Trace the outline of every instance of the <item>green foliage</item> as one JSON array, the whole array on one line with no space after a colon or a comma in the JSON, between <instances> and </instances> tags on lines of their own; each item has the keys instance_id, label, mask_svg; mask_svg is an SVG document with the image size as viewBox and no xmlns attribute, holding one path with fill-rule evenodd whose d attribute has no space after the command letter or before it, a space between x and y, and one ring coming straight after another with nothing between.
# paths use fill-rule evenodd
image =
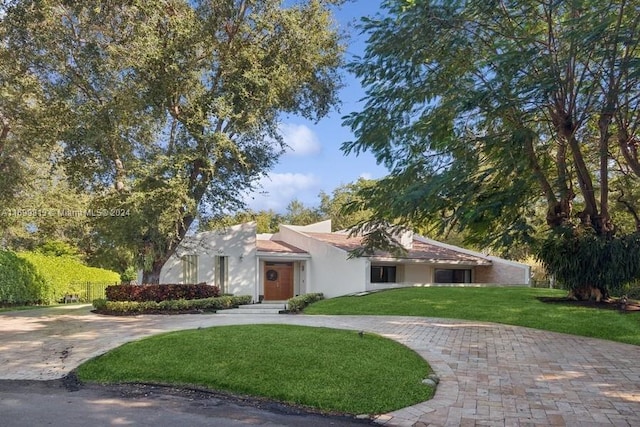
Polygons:
<instances>
[{"instance_id":1,"label":"green foliage","mask_svg":"<svg viewBox=\"0 0 640 427\"><path fill-rule=\"evenodd\" d=\"M59 143L64 146L63 164L71 182L78 188L100 195L91 202L92 226L102 248L115 247L134 257L136 265L144 269L144 283L157 283L161 268L188 231L197 216L218 217L243 206L243 193L257 186L257 180L274 165L284 148L277 130L280 114L286 112L314 119L322 118L337 102L342 49L337 31L332 25L330 7L340 1L322 0L285 5L279 0L261 0L249 2L189 1L101 2L22 1L9 4L0 25L3 52L9 55L15 68L27 76L48 103L56 105L54 132L39 132L48 144ZM30 122L30 131L38 124Z\"/></svg>"},{"instance_id":2,"label":"green foliage","mask_svg":"<svg viewBox=\"0 0 640 427\"><path fill-rule=\"evenodd\" d=\"M324 299L323 293L310 293L293 297L288 300L287 303L288 310L291 312L299 312L303 310L307 306L317 301Z\"/></svg>"},{"instance_id":3,"label":"green foliage","mask_svg":"<svg viewBox=\"0 0 640 427\"><path fill-rule=\"evenodd\" d=\"M39 273L35 267L28 261L19 257L14 253L10 251L0 251L0 305L7 304L14 305L21 304L50 303L54 299L46 285L45 280Z\"/></svg>"},{"instance_id":4,"label":"green foliage","mask_svg":"<svg viewBox=\"0 0 640 427\"><path fill-rule=\"evenodd\" d=\"M134 266L130 266L125 269L125 271L121 274L121 278L122 282L126 284L126 283L131 282L137 280L137 271Z\"/></svg>"},{"instance_id":5,"label":"green foliage","mask_svg":"<svg viewBox=\"0 0 640 427\"><path fill-rule=\"evenodd\" d=\"M82 293L86 290L85 285L87 282L98 283L120 283L120 274L111 271L93 267L86 266L76 259L68 256L49 256L33 252L19 252L18 256L33 265L37 272L44 280L47 291L46 303L60 300L67 294L79 294L82 300L87 298Z\"/></svg>"},{"instance_id":6,"label":"green foliage","mask_svg":"<svg viewBox=\"0 0 640 427\"><path fill-rule=\"evenodd\" d=\"M569 228L562 233L552 233L541 243L538 253L538 257L548 272L556 277L557 282L566 289L575 291L587 285L599 288L604 295L622 295L625 285L640 278L640 264L638 256L640 252L640 233L631 234L619 237L601 237L589 230L578 233Z\"/></svg>"},{"instance_id":7,"label":"green foliage","mask_svg":"<svg viewBox=\"0 0 640 427\"><path fill-rule=\"evenodd\" d=\"M97 298L92 301L92 304L94 308L98 311L102 311L106 310L108 300L105 298Z\"/></svg>"},{"instance_id":8,"label":"green foliage","mask_svg":"<svg viewBox=\"0 0 640 427\"><path fill-rule=\"evenodd\" d=\"M70 257L77 258L79 254L78 249L74 247L69 243L57 240L49 240L40 245L36 248L36 252L40 253L46 256L51 256L56 257L65 256Z\"/></svg>"},{"instance_id":9,"label":"green foliage","mask_svg":"<svg viewBox=\"0 0 640 427\"><path fill-rule=\"evenodd\" d=\"M637 193L640 186L640 161L635 134L640 121L640 65L636 52L640 44L640 23L637 19L638 2L553 2L545 5L533 0L517 0L506 5L482 1L457 2L388 0L382 3L387 13L364 19L360 28L369 37L365 55L349 65L367 90L362 111L349 114L343 122L353 130L355 139L342 145L346 154L370 151L391 173L373 188L360 191L359 209L370 209L376 221L368 231L394 224L432 230L444 235L452 231L463 232L467 243L498 250L536 241L548 228L586 226L603 236L636 230L640 222ZM616 228L614 220L624 225Z\"/></svg>"},{"instance_id":10,"label":"green foliage","mask_svg":"<svg viewBox=\"0 0 640 427\"><path fill-rule=\"evenodd\" d=\"M284 213L278 213L272 210L255 212L251 211L241 211L200 225L202 230L209 230L248 222L255 221L258 233L277 233L279 224L306 225L331 218L333 230L342 230L371 218L371 211L361 207L362 198L359 192L364 189L374 187L376 181L359 178L356 182L338 186L330 195L322 191L319 195L319 208L306 206L300 201L296 199L291 200Z\"/></svg>"},{"instance_id":11,"label":"green foliage","mask_svg":"<svg viewBox=\"0 0 640 427\"><path fill-rule=\"evenodd\" d=\"M159 301L113 301L105 299L97 299L93 301L93 305L96 310L111 313L133 314L162 312L209 311L233 308L239 305L249 304L252 300L252 296L221 296L219 297L193 299L175 299Z\"/></svg>"},{"instance_id":12,"label":"green foliage","mask_svg":"<svg viewBox=\"0 0 640 427\"><path fill-rule=\"evenodd\" d=\"M636 300L640 300L640 286L637 282L629 286L624 289L622 294L620 295L626 295L630 299Z\"/></svg>"},{"instance_id":13,"label":"green foliage","mask_svg":"<svg viewBox=\"0 0 640 427\"><path fill-rule=\"evenodd\" d=\"M334 189L330 195L323 192L320 193L320 206L319 210L325 218L329 217L332 221L332 227L334 231L347 229L359 223L365 222L371 219L373 212L362 205L361 192L368 188L374 188L377 181L360 178L352 183L341 185Z\"/></svg>"}]
</instances>

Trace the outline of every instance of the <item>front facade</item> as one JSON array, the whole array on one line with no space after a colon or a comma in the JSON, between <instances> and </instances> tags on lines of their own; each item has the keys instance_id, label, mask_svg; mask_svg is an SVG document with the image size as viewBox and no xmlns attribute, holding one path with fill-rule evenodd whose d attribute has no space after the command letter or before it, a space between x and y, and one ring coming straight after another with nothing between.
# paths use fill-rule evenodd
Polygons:
<instances>
[{"instance_id":1,"label":"front facade","mask_svg":"<svg viewBox=\"0 0 640 427\"><path fill-rule=\"evenodd\" d=\"M530 266L448 245L408 233L403 234L399 240L406 250L406 254L401 257L381 252L358 258L349 258L349 252L360 245L360 237L349 237L346 232L331 232L331 221L326 221L306 226L281 225L278 234L257 234L255 223L242 224L217 231L203 232L185 239L176 252L162 268L160 283L206 283L219 286L223 292L239 295L252 295L255 301L283 301L296 295L321 291L327 297L332 297L394 287L484 284L501 285L530 285Z\"/></svg>"}]
</instances>

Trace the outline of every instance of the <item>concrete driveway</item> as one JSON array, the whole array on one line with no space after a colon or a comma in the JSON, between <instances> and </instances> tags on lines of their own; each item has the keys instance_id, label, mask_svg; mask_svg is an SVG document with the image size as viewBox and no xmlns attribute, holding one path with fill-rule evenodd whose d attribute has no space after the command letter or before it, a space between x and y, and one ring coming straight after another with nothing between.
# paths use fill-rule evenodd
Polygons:
<instances>
[{"instance_id":1,"label":"concrete driveway","mask_svg":"<svg viewBox=\"0 0 640 427\"><path fill-rule=\"evenodd\" d=\"M640 347L606 341L498 324L429 318L381 316L335 316L215 314L203 315L112 317L92 314L89 306L76 305L28 311L0 313L0 380L49 380L61 378L84 361L129 341L167 331L237 324L270 323L328 327L373 332L398 341L413 349L428 361L441 379L434 399L378 417L376 422L387 425L524 426L640 426Z\"/></svg>"}]
</instances>

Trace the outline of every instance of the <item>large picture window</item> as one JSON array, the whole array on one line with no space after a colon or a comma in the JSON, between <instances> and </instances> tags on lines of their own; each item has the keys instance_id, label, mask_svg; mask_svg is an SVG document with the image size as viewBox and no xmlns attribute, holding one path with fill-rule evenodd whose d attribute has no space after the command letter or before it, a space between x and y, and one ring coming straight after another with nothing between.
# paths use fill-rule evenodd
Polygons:
<instances>
[{"instance_id":1,"label":"large picture window","mask_svg":"<svg viewBox=\"0 0 640 427\"><path fill-rule=\"evenodd\" d=\"M395 283L397 270L396 266L377 265L371 265L371 283Z\"/></svg>"},{"instance_id":2,"label":"large picture window","mask_svg":"<svg viewBox=\"0 0 640 427\"><path fill-rule=\"evenodd\" d=\"M185 255L182 257L183 279L183 284L194 284L198 283L198 255Z\"/></svg>"},{"instance_id":3,"label":"large picture window","mask_svg":"<svg viewBox=\"0 0 640 427\"><path fill-rule=\"evenodd\" d=\"M435 269L435 283L471 283L471 269Z\"/></svg>"}]
</instances>

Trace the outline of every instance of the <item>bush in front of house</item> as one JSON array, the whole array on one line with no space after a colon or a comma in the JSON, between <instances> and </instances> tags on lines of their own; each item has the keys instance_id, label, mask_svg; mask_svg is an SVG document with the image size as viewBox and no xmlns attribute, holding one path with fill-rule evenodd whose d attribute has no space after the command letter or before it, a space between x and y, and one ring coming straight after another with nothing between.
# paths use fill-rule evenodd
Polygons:
<instances>
[{"instance_id":1,"label":"bush in front of house","mask_svg":"<svg viewBox=\"0 0 640 427\"><path fill-rule=\"evenodd\" d=\"M53 298L47 287L44 279L30 262L17 256L13 251L0 251L0 305L25 305L41 303L47 303Z\"/></svg>"},{"instance_id":2,"label":"bush in front of house","mask_svg":"<svg viewBox=\"0 0 640 427\"><path fill-rule=\"evenodd\" d=\"M252 296L245 295L243 296L225 296L197 299L189 299L165 300L160 302L152 301L112 301L105 299L97 299L93 301L93 306L97 312L108 313L129 314L187 312L208 311L212 311L231 308L252 302Z\"/></svg>"},{"instance_id":3,"label":"bush in front of house","mask_svg":"<svg viewBox=\"0 0 640 427\"><path fill-rule=\"evenodd\" d=\"M47 304L62 300L66 294L82 294L85 283L120 283L120 276L118 273L108 270L85 265L80 261L74 257L68 256L56 256L35 252L21 252L16 255L31 264L35 269L38 275L44 278L45 288L41 302Z\"/></svg>"},{"instance_id":4,"label":"bush in front of house","mask_svg":"<svg viewBox=\"0 0 640 427\"><path fill-rule=\"evenodd\" d=\"M152 285L123 285L111 286L106 288L106 298L110 301L118 301L141 302L151 301L160 302L170 300L178 300L182 299L189 300L220 297L220 289L216 286L210 286L203 282L198 284L174 284Z\"/></svg>"},{"instance_id":5,"label":"bush in front of house","mask_svg":"<svg viewBox=\"0 0 640 427\"><path fill-rule=\"evenodd\" d=\"M298 312L302 311L305 307L314 302L324 299L323 293L310 293L301 295L291 298L287 302L287 307L290 312Z\"/></svg>"}]
</instances>

